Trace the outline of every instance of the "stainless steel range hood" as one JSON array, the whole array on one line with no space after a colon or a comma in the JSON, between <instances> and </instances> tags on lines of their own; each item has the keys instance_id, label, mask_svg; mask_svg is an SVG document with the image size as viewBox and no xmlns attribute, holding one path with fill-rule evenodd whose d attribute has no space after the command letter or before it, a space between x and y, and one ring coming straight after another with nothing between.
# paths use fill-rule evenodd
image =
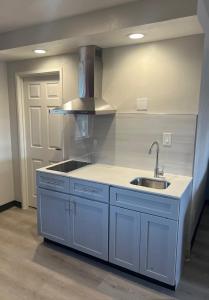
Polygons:
<instances>
[{"instance_id":1,"label":"stainless steel range hood","mask_svg":"<svg viewBox=\"0 0 209 300\"><path fill-rule=\"evenodd\" d=\"M93 45L88 46L80 47L79 52L79 98L74 99L69 101L62 106L54 109L50 110L50 113L59 114L94 114L98 115L113 114L116 112L116 109L106 102L102 97L102 49Z\"/></svg>"}]
</instances>

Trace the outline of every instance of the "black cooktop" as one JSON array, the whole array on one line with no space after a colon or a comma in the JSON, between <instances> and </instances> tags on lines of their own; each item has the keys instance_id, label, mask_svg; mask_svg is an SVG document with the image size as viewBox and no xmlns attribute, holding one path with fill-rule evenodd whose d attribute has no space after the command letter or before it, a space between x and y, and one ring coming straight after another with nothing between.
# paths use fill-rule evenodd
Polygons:
<instances>
[{"instance_id":1,"label":"black cooktop","mask_svg":"<svg viewBox=\"0 0 209 300\"><path fill-rule=\"evenodd\" d=\"M80 161L70 160L72 161L66 161L68 162L61 163L57 165L50 167L46 168L49 170L62 172L67 173L74 170L78 169L87 165L91 164L91 163Z\"/></svg>"}]
</instances>

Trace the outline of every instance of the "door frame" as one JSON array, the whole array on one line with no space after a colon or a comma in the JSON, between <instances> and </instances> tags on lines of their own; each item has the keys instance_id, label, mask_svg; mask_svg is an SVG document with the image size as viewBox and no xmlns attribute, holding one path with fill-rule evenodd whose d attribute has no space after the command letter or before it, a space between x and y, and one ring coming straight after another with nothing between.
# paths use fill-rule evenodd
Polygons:
<instances>
[{"instance_id":1,"label":"door frame","mask_svg":"<svg viewBox=\"0 0 209 300\"><path fill-rule=\"evenodd\" d=\"M16 98L17 102L17 112L18 128L19 156L20 170L21 192L22 208L26 210L29 206L28 183L27 153L26 134L25 114L24 99L24 90L23 86L25 78L32 77L50 75L58 75L60 80L61 88L61 97L63 100L63 68L56 68L52 69L38 69L29 71L21 72L16 72L15 75Z\"/></svg>"}]
</instances>

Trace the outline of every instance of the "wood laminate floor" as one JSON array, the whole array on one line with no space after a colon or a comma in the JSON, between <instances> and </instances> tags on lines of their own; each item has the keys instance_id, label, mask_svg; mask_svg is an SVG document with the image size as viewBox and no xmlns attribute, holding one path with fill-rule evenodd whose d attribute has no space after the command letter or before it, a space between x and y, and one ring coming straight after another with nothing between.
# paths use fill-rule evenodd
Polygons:
<instances>
[{"instance_id":1,"label":"wood laminate floor","mask_svg":"<svg viewBox=\"0 0 209 300\"><path fill-rule=\"evenodd\" d=\"M43 243L42 238L38 237L36 231L36 211L32 209L26 210L22 210L18 208L13 208L0 214L0 300L78 300L83 299L88 300L108 300L112 299L129 300L158 300L171 299L198 300L209 299L209 206L207 206L203 216L192 252L191 261L186 263L183 276L177 291L171 291L115 269L110 266L105 265L90 258L86 257L52 244Z\"/></svg>"}]
</instances>

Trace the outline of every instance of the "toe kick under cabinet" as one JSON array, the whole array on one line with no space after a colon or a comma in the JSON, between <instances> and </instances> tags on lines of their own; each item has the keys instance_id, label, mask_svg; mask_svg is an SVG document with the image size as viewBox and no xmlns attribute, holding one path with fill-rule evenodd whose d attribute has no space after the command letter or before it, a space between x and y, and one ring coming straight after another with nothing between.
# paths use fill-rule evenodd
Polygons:
<instances>
[{"instance_id":1,"label":"toe kick under cabinet","mask_svg":"<svg viewBox=\"0 0 209 300\"><path fill-rule=\"evenodd\" d=\"M38 228L41 235L51 240L78 250L127 269L141 274L169 285L176 286L179 280L181 270L180 269L182 254L182 246L183 234L178 232L180 227L179 222L180 200L119 188L109 186L105 184L82 180L59 176L60 177L56 185L57 175L53 178L53 174L43 174L37 172L38 192ZM57 184L61 184L61 189Z\"/></svg>"}]
</instances>

